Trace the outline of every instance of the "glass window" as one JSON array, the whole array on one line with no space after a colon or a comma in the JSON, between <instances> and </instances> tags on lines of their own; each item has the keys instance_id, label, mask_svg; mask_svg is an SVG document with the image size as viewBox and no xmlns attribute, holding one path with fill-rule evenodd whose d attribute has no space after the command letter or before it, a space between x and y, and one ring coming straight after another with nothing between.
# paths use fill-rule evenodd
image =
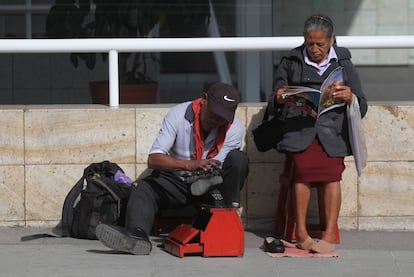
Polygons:
<instances>
[{"instance_id":1,"label":"glass window","mask_svg":"<svg viewBox=\"0 0 414 277\"><path fill-rule=\"evenodd\" d=\"M321 1L302 1L300 10L296 9L299 1L261 0L178 0L146 1L146 5L131 6L127 8L119 6L124 0L89 1L92 10L83 18L78 9L75 13L58 13L46 28L46 21L51 7L63 0L0 0L0 38L105 37L136 37L149 35L153 37L232 37L301 36L304 21L306 17L321 10ZM120 79L129 80L141 75L131 73L133 68L146 69L150 76L159 83L158 101L164 103L181 101L199 96L205 84L220 80L232 82L241 92L243 101L254 102L266 100L271 91L273 79L273 71L286 51L230 51L226 52L160 53L131 55L124 61L124 52L120 57ZM59 71L59 76L64 76L64 80L55 81L45 89L40 78L29 80L0 80L13 85L12 90L15 94L19 94L19 85L33 83L32 87L41 87L45 96L40 99L50 99L50 103L64 103L60 96L59 91L70 89L69 80L77 80L76 85L87 92L89 81L108 79L108 66L107 55L58 53L59 55L45 54L38 60L39 55L33 54L22 55L18 54L11 60L7 60L7 66L14 69L25 68L33 61L46 63L41 69L45 80L58 80L54 74ZM351 49L353 61L358 67L363 85L370 100L413 100L414 94L409 93L412 82L410 78L414 61L414 49ZM403 1L391 6L382 1L375 4L357 5L355 1L337 0L335 5L324 5L322 10L333 19L337 36L356 35L414 35L414 28L410 27L410 16L392 16L396 15L414 15L414 6ZM109 13L95 22L95 8L99 9L95 2L109 4ZM106 24L111 20L120 14L125 25ZM59 33L55 36L47 36L46 30L54 30ZM138 25L144 29L141 35L137 29ZM397 85L399 94L389 92L394 90ZM23 76L17 72L13 72L12 76ZM15 95L14 99L26 99ZM105 28L92 29L98 25ZM65 14L70 15L65 22ZM125 63L129 68L122 67ZM81 101L89 98L84 96Z\"/></svg>"},{"instance_id":2,"label":"glass window","mask_svg":"<svg viewBox=\"0 0 414 277\"><path fill-rule=\"evenodd\" d=\"M0 32L0 36L3 38L25 38L26 34L24 22L25 22L25 16L21 14L9 14L7 15L0 15L0 25L1 27Z\"/></svg>"},{"instance_id":3,"label":"glass window","mask_svg":"<svg viewBox=\"0 0 414 277\"><path fill-rule=\"evenodd\" d=\"M56 1L52 0L31 0L31 2L33 5L42 4L52 4Z\"/></svg>"},{"instance_id":4,"label":"glass window","mask_svg":"<svg viewBox=\"0 0 414 277\"><path fill-rule=\"evenodd\" d=\"M25 4L26 2L26 0L2 0L1 3L2 1L2 5L12 5Z\"/></svg>"},{"instance_id":5,"label":"glass window","mask_svg":"<svg viewBox=\"0 0 414 277\"><path fill-rule=\"evenodd\" d=\"M36 14L32 16L32 38L46 38L45 31L45 27L46 15L42 14Z\"/></svg>"}]
</instances>

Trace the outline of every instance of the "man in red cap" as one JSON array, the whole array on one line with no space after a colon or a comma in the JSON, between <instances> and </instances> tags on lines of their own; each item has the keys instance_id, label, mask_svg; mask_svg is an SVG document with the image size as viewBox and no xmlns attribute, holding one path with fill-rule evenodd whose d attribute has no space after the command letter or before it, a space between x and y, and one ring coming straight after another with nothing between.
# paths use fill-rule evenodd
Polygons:
<instances>
[{"instance_id":1,"label":"man in red cap","mask_svg":"<svg viewBox=\"0 0 414 277\"><path fill-rule=\"evenodd\" d=\"M151 175L135 182L128 201L125 227L114 226L105 224L99 224L96 229L96 236L104 245L116 250L137 255L149 254L152 248L149 236L155 216L159 210L186 205L209 198L208 204L217 207L240 208L240 191L248 174L248 159L245 153L240 150L244 134L244 126L235 116L235 112L240 99L239 94L233 86L223 83L215 83L198 99L177 105L168 112L148 156L148 166L152 171Z\"/></svg>"}]
</instances>

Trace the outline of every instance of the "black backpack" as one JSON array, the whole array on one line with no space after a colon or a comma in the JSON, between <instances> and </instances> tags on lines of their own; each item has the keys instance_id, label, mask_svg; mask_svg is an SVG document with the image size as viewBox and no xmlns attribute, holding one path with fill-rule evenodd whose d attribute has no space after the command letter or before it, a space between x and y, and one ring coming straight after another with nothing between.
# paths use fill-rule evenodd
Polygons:
<instances>
[{"instance_id":1,"label":"black backpack","mask_svg":"<svg viewBox=\"0 0 414 277\"><path fill-rule=\"evenodd\" d=\"M68 193L64 201L62 212L62 217L60 223L51 231L55 234L44 233L25 236L21 237L21 241L26 241L46 237L71 237L83 239L96 239L95 230L96 226L101 223L123 226L125 222L125 213L131 185L127 182L115 181L115 174L119 173L124 174L124 171L115 163L104 161L99 163L93 163L84 169L83 175Z\"/></svg>"},{"instance_id":2,"label":"black backpack","mask_svg":"<svg viewBox=\"0 0 414 277\"><path fill-rule=\"evenodd\" d=\"M130 190L130 184L115 181L114 177L117 171L124 172L117 164L108 161L104 161L99 163L93 163L86 168L83 175L66 196L62 210L61 231L61 235L84 239L96 239L95 230L96 226L101 223L123 226L125 221L125 215L126 205Z\"/></svg>"}]
</instances>

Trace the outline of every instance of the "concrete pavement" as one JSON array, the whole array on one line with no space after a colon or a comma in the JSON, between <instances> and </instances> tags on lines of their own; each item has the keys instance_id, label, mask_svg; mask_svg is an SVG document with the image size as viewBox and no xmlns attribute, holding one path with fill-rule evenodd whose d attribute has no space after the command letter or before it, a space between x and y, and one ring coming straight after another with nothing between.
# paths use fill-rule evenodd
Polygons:
<instances>
[{"instance_id":1,"label":"concrete pavement","mask_svg":"<svg viewBox=\"0 0 414 277\"><path fill-rule=\"evenodd\" d=\"M271 258L259 249L265 235L246 231L245 236L245 252L243 257L213 257L187 256L183 258L175 257L158 247L163 242L161 237L151 237L153 245L153 252L148 256L136 256L116 253L105 247L98 241L83 240L68 238L43 238L31 241L21 242L19 237L39 233L50 232L50 229L25 228L8 228L2 227L0 231L0 276L86 276L90 277L99 276L137 276L168 277L201 276L211 277L218 276L252 276L256 277L275 276L324 276L387 277L391 276L408 277L414 276L414 232L379 232L341 231L341 244L336 247L340 258Z\"/></svg>"}]
</instances>

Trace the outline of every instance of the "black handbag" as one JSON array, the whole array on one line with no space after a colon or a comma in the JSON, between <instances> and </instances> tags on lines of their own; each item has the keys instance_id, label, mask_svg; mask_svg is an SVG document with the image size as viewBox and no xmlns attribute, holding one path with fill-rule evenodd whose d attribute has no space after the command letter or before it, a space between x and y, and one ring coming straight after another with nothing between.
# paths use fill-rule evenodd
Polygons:
<instances>
[{"instance_id":1,"label":"black handbag","mask_svg":"<svg viewBox=\"0 0 414 277\"><path fill-rule=\"evenodd\" d=\"M271 119L269 121L269 107L267 106L263 116L262 123L252 131L255 144L258 151L263 152L269 151L271 149L276 149L277 145L283 136L282 130L283 120L280 119L280 112Z\"/></svg>"}]
</instances>

